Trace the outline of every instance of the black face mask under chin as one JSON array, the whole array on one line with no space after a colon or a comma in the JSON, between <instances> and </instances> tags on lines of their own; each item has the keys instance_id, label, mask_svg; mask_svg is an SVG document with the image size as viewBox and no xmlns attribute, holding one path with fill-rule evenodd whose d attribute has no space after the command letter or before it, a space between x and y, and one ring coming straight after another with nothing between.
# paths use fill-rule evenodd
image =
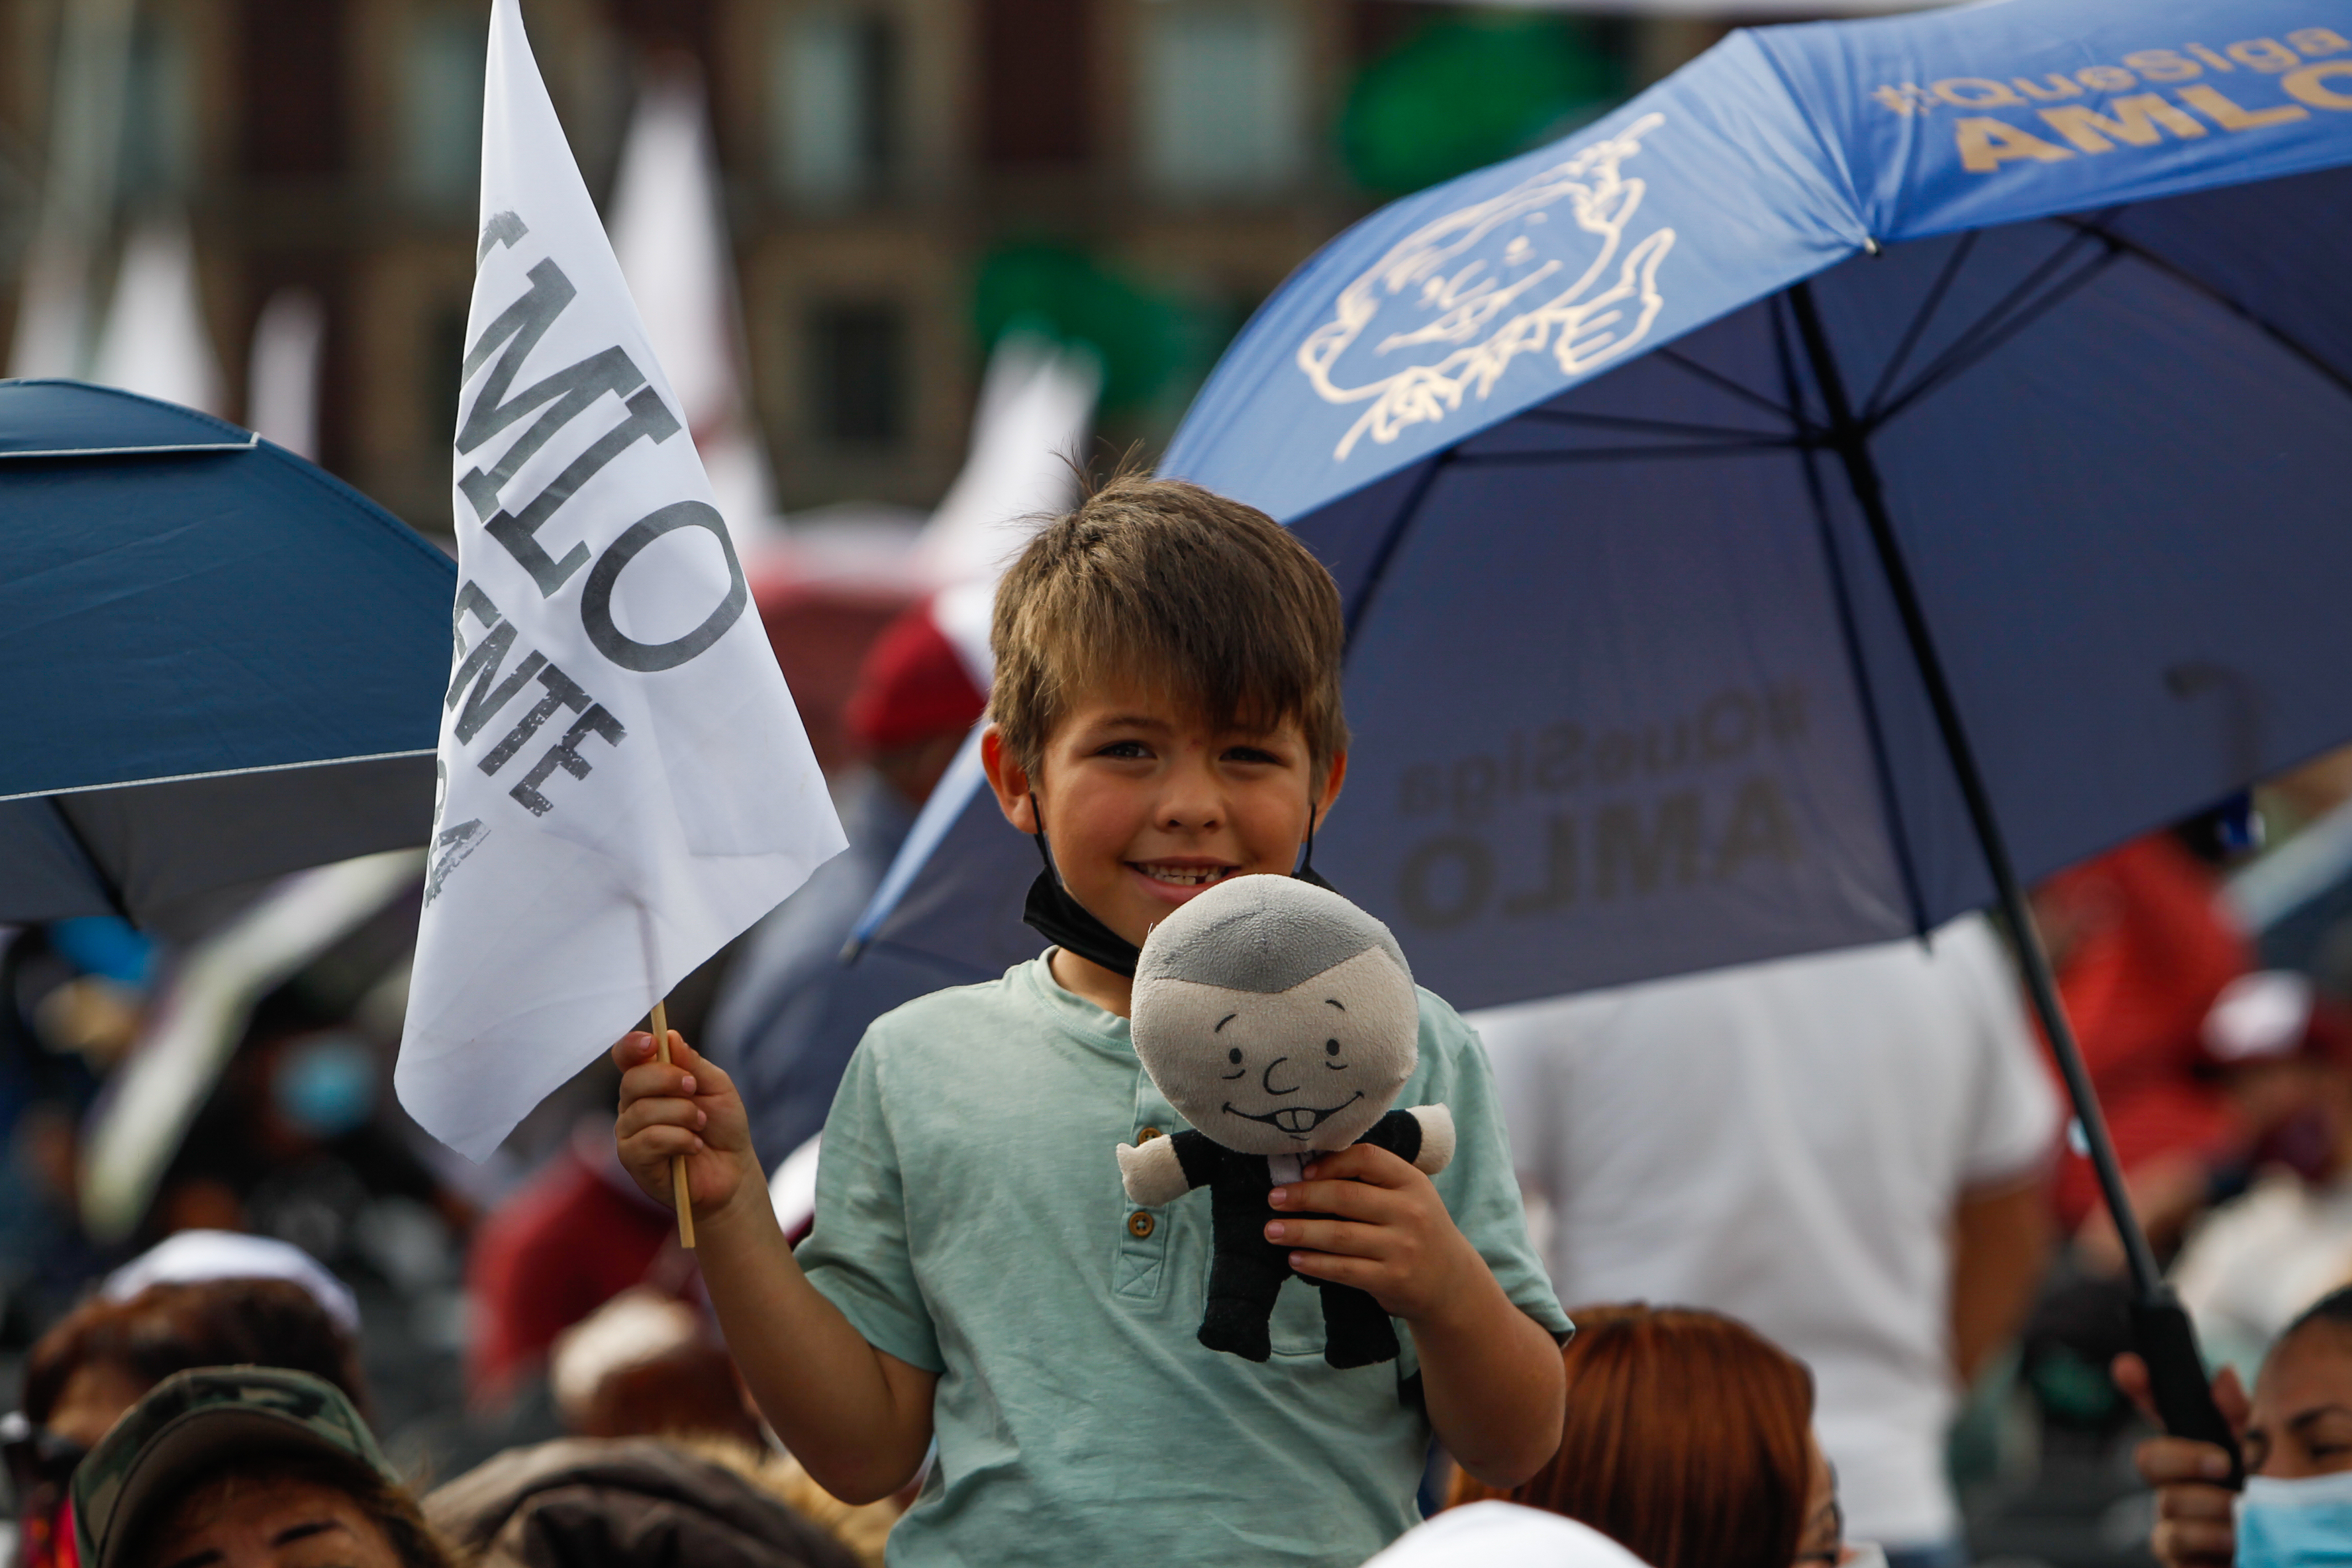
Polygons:
<instances>
[{"instance_id":1,"label":"black face mask under chin","mask_svg":"<svg viewBox=\"0 0 2352 1568\"><path fill-rule=\"evenodd\" d=\"M1058 876L1045 834L1041 796L1032 795L1039 826L1033 836L1045 867L1028 892L1024 913L1024 922L1063 949L1131 980L1135 973L1141 950L1106 926L1071 895ZM1330 887L1312 868L1315 818L1311 808L1302 863L1292 875L1317 887Z\"/></svg>"}]
</instances>

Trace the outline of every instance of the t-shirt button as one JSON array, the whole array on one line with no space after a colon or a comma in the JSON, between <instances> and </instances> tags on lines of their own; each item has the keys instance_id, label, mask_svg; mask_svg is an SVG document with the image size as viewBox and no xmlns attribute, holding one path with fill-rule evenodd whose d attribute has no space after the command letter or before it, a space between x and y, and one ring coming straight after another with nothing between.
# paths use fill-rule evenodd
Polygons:
<instances>
[{"instance_id":1,"label":"t-shirt button","mask_svg":"<svg viewBox=\"0 0 2352 1568\"><path fill-rule=\"evenodd\" d=\"M1137 1135L1137 1141L1139 1144L1162 1136L1161 1131L1156 1127L1147 1126L1140 1129Z\"/></svg>"},{"instance_id":2,"label":"t-shirt button","mask_svg":"<svg viewBox=\"0 0 2352 1568\"><path fill-rule=\"evenodd\" d=\"M1127 1223L1127 1227L1134 1237L1139 1239L1149 1237L1156 1228L1156 1221L1151 1214L1139 1210L1130 1215Z\"/></svg>"}]
</instances>

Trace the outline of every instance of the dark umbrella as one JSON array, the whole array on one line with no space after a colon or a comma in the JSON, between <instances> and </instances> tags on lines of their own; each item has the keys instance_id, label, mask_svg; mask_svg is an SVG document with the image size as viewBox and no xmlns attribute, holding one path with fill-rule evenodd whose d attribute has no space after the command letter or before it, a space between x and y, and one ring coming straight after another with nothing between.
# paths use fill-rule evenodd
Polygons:
<instances>
[{"instance_id":1,"label":"dark umbrella","mask_svg":"<svg viewBox=\"0 0 2352 1568\"><path fill-rule=\"evenodd\" d=\"M1395 928L1429 985L1475 1006L1917 932L1990 900L2002 908L2132 1265L2140 1331L2168 1426L2228 1444L2182 1316L2139 1229L2021 885L2352 736L2346 452L2352 451L2352 309L2337 278L2352 233L2352 39L2276 0L2021 0L1883 20L1745 31L1584 132L1383 209L1299 268L1233 344L1169 450L1167 470L1265 508L1317 550L1346 595L1351 803L1316 841L1319 868ZM1025 845L943 784L858 935L979 968L1004 941Z\"/></svg>"},{"instance_id":2,"label":"dark umbrella","mask_svg":"<svg viewBox=\"0 0 2352 1568\"><path fill-rule=\"evenodd\" d=\"M316 467L219 419L117 390L63 381L0 382L0 922L111 912L165 926L215 895L309 866L424 843L430 831L437 709L446 679L454 564L402 522Z\"/></svg>"}]
</instances>

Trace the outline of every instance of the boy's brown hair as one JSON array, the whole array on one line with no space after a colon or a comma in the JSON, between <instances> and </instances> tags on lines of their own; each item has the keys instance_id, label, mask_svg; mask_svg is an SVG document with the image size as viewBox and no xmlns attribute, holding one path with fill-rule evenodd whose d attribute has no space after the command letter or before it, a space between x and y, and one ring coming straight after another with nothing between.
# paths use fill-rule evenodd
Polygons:
<instances>
[{"instance_id":1,"label":"boy's brown hair","mask_svg":"<svg viewBox=\"0 0 2352 1568\"><path fill-rule=\"evenodd\" d=\"M1187 482L1121 471L1039 530L996 591L991 637L995 667L989 712L1010 752L1033 774L1054 728L1066 716L1074 693L1107 680L1126 679L1177 698L1213 729L1271 727L1296 717L1318 772L1349 743L1339 679L1344 634L1339 592L1328 573L1296 537L1258 510Z\"/></svg>"}]
</instances>

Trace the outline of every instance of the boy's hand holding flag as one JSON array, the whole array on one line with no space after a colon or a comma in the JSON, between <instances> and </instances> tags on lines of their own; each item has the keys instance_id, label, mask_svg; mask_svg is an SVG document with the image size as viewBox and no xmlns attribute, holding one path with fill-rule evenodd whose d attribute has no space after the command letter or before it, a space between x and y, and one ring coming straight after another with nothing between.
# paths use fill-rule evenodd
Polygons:
<instances>
[{"instance_id":1,"label":"boy's hand holding flag","mask_svg":"<svg viewBox=\"0 0 2352 1568\"><path fill-rule=\"evenodd\" d=\"M403 1102L427 1131L472 1158L486 1158L524 1114L661 1001L671 985L793 891L845 843L792 700L756 616L731 539L539 77L514 0L494 0L486 90L480 237L456 437L456 513L460 566L431 860L396 1083Z\"/></svg>"}]
</instances>

